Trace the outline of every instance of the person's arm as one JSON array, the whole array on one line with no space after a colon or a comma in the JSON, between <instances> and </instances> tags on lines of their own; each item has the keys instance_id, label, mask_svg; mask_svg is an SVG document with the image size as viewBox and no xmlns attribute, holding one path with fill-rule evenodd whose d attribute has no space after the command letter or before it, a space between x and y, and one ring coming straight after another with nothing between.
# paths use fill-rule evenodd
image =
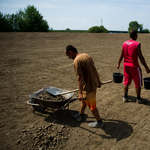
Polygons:
<instances>
[{"instance_id":1,"label":"person's arm","mask_svg":"<svg viewBox=\"0 0 150 150\"><path fill-rule=\"evenodd\" d=\"M137 54L142 64L145 68L147 73L150 73L150 70L147 65L144 57L142 54L141 48L141 44L139 44L137 48Z\"/></svg>"},{"instance_id":2,"label":"person's arm","mask_svg":"<svg viewBox=\"0 0 150 150\"><path fill-rule=\"evenodd\" d=\"M84 84L85 84L83 75L82 74L78 74L78 82L79 90L79 94L78 98L81 102L83 99L83 94L82 93Z\"/></svg>"},{"instance_id":3,"label":"person's arm","mask_svg":"<svg viewBox=\"0 0 150 150\"><path fill-rule=\"evenodd\" d=\"M117 68L118 69L119 69L121 61L122 61L123 57L123 50L122 48L121 52L118 63Z\"/></svg>"},{"instance_id":4,"label":"person's arm","mask_svg":"<svg viewBox=\"0 0 150 150\"><path fill-rule=\"evenodd\" d=\"M99 82L98 88L101 88L101 83L98 72L97 71L96 69L97 79L98 77L98 84Z\"/></svg>"}]
</instances>

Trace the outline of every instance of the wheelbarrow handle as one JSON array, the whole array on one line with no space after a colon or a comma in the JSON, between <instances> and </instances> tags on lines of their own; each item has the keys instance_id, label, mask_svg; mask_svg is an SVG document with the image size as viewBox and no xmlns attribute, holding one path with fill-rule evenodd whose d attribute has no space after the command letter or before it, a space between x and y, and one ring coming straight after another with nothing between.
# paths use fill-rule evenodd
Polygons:
<instances>
[{"instance_id":1,"label":"wheelbarrow handle","mask_svg":"<svg viewBox=\"0 0 150 150\"><path fill-rule=\"evenodd\" d=\"M41 106L38 104L32 103L30 99L29 101L28 99L27 104L34 106Z\"/></svg>"},{"instance_id":2,"label":"wheelbarrow handle","mask_svg":"<svg viewBox=\"0 0 150 150\"><path fill-rule=\"evenodd\" d=\"M105 84L110 83L113 81L111 80L107 80L109 81L101 82L101 85Z\"/></svg>"},{"instance_id":3,"label":"wheelbarrow handle","mask_svg":"<svg viewBox=\"0 0 150 150\"><path fill-rule=\"evenodd\" d=\"M62 95L74 92L79 91L79 89L75 89L73 90L61 93L58 95Z\"/></svg>"},{"instance_id":4,"label":"wheelbarrow handle","mask_svg":"<svg viewBox=\"0 0 150 150\"><path fill-rule=\"evenodd\" d=\"M58 95L62 95L74 92L79 91L79 89L75 89L73 90L61 93ZM111 80L107 80L109 81L101 82L102 86L104 84L111 83L113 81Z\"/></svg>"}]
</instances>

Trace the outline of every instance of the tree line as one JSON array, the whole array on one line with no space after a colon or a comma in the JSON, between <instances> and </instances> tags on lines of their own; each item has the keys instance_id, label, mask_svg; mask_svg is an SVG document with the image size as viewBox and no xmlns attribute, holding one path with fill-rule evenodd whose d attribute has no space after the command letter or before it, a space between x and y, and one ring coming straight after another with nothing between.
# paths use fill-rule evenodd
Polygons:
<instances>
[{"instance_id":1,"label":"tree line","mask_svg":"<svg viewBox=\"0 0 150 150\"><path fill-rule=\"evenodd\" d=\"M21 32L47 32L49 28L47 21L43 19L43 17L35 7L33 6L28 5L27 8L22 11L21 9L15 14L9 14L3 15L0 11L0 32L14 32L12 31Z\"/></svg>"},{"instance_id":2,"label":"tree line","mask_svg":"<svg viewBox=\"0 0 150 150\"><path fill-rule=\"evenodd\" d=\"M50 31L49 27L49 26L46 20L44 20L42 15L37 10L32 4L32 6L28 5L27 8L24 9L24 11L20 9L16 14L9 14L3 15L2 11L1 13L0 11L0 32L47 32L49 31L53 32L53 31L52 27ZM143 24L140 24L136 21L132 21L129 23L128 32L129 32L132 30L136 30L137 32L144 33L149 33L150 31L147 29L143 29ZM108 33L109 31L102 25L100 26L94 26L89 28L86 32L89 33ZM68 28L67 27L66 31L70 32L72 31Z\"/></svg>"},{"instance_id":3,"label":"tree line","mask_svg":"<svg viewBox=\"0 0 150 150\"><path fill-rule=\"evenodd\" d=\"M143 29L143 24L140 24L136 21L131 21L129 24L128 30L130 33L131 30L135 30L140 33L149 33L150 31L147 29Z\"/></svg>"},{"instance_id":4,"label":"tree line","mask_svg":"<svg viewBox=\"0 0 150 150\"><path fill-rule=\"evenodd\" d=\"M130 30L135 30L140 33L149 33L150 31L147 29L143 29L143 24L140 24L136 21L132 21L129 23L128 32L132 31ZM108 33L109 32L105 27L101 25L102 26L94 26L90 28L89 27L89 31L88 29L87 32L92 33Z\"/></svg>"}]
</instances>

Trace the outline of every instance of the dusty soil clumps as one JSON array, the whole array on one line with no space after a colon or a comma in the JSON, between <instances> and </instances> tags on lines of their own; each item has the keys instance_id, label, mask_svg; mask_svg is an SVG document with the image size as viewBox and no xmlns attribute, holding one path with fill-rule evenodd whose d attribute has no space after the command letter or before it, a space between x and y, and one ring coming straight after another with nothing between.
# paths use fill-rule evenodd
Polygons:
<instances>
[{"instance_id":1,"label":"dusty soil clumps","mask_svg":"<svg viewBox=\"0 0 150 150\"><path fill-rule=\"evenodd\" d=\"M59 95L56 96L51 94L46 91L42 92L44 93L39 94L39 98L43 100L56 101L60 101L65 100L67 99L63 96Z\"/></svg>"}]
</instances>

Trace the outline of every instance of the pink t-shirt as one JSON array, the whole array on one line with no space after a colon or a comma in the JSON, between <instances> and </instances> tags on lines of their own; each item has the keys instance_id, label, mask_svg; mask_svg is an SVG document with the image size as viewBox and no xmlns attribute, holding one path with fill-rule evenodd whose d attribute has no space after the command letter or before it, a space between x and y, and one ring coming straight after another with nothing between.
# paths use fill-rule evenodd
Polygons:
<instances>
[{"instance_id":1,"label":"pink t-shirt","mask_svg":"<svg viewBox=\"0 0 150 150\"><path fill-rule=\"evenodd\" d=\"M124 42L122 46L123 50L124 64L125 66L138 67L139 67L138 58L137 52L137 48L140 43L134 40L130 39L130 40Z\"/></svg>"}]
</instances>

